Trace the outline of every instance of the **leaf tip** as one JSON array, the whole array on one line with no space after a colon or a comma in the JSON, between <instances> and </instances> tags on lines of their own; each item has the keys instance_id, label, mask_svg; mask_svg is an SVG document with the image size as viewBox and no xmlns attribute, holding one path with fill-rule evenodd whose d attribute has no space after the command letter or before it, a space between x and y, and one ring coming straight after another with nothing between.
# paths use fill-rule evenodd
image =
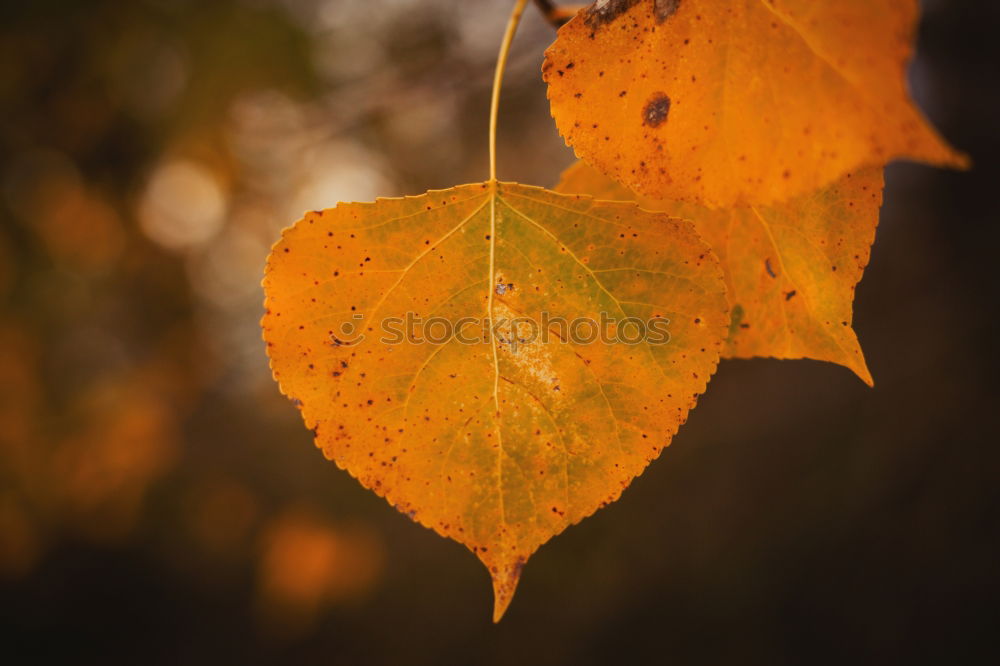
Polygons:
<instances>
[{"instance_id":1,"label":"leaf tip","mask_svg":"<svg viewBox=\"0 0 1000 666\"><path fill-rule=\"evenodd\" d=\"M859 351L859 358L854 362L847 364L847 367L870 388L874 388L874 381L870 371L864 358Z\"/></svg>"},{"instance_id":2,"label":"leaf tip","mask_svg":"<svg viewBox=\"0 0 1000 666\"><path fill-rule=\"evenodd\" d=\"M518 557L503 565L496 567L490 567L494 596L493 622L498 623L504 615L512 600L527 558Z\"/></svg>"},{"instance_id":3,"label":"leaf tip","mask_svg":"<svg viewBox=\"0 0 1000 666\"><path fill-rule=\"evenodd\" d=\"M957 150L953 152L950 162L946 165L954 169L962 171L972 170L973 164L971 157L965 153Z\"/></svg>"}]
</instances>

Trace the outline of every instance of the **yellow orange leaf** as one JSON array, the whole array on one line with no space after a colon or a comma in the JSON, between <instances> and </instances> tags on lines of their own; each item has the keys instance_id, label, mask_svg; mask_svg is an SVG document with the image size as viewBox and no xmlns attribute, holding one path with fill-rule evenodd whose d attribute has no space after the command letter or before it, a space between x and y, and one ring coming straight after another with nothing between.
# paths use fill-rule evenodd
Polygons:
<instances>
[{"instance_id":1,"label":"yellow orange leaf","mask_svg":"<svg viewBox=\"0 0 1000 666\"><path fill-rule=\"evenodd\" d=\"M614 499L670 441L714 371L729 322L721 268L688 222L641 210L632 203L597 202L588 197L560 195L540 188L490 181L407 198L348 204L308 214L285 232L270 254L265 274L266 314L261 322L274 376L285 394L294 400L326 456L414 520L469 547L490 570L495 591L495 620L503 615L527 559L542 543ZM667 323L668 340L618 342L588 341L572 321L600 320L602 313ZM420 318L427 326L406 328L405 341L388 331L408 316ZM430 319L456 325L450 338ZM528 317L540 325L534 336L526 323Z\"/></svg>"},{"instance_id":2,"label":"yellow orange leaf","mask_svg":"<svg viewBox=\"0 0 1000 666\"><path fill-rule=\"evenodd\" d=\"M635 201L644 208L691 220L704 240L713 248L723 267L733 319L723 356L740 358L764 356L786 359L806 358L829 361L848 367L870 386L873 382L851 323L854 291L868 261L878 219L883 181L881 169L867 168L845 176L834 184L784 203L713 210L694 204L638 197L585 163L579 161L564 172L556 191L583 193L602 199Z\"/></svg>"},{"instance_id":3,"label":"yellow orange leaf","mask_svg":"<svg viewBox=\"0 0 1000 666\"><path fill-rule=\"evenodd\" d=\"M961 167L967 161L942 141L909 99L904 75L918 13L917 0L599 0L560 29L556 42L548 49L543 69L554 118L561 134L583 160L640 194L661 199L684 200L714 206L781 201L822 187L861 167L881 165L896 157Z\"/></svg>"}]
</instances>

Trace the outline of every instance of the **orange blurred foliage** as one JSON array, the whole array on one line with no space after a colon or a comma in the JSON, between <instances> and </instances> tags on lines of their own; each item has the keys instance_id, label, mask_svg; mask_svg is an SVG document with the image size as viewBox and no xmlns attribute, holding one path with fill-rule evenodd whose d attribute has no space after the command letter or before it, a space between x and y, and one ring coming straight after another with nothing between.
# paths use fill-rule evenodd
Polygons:
<instances>
[{"instance_id":1,"label":"orange blurred foliage","mask_svg":"<svg viewBox=\"0 0 1000 666\"><path fill-rule=\"evenodd\" d=\"M355 601L370 591L382 574L384 549L372 530L361 526L335 526L322 519L315 511L305 508L291 508L273 518L263 530L260 543L260 562L258 572L258 600L262 617L271 628L282 633L298 633L308 631L320 611L329 605Z\"/></svg>"}]
</instances>

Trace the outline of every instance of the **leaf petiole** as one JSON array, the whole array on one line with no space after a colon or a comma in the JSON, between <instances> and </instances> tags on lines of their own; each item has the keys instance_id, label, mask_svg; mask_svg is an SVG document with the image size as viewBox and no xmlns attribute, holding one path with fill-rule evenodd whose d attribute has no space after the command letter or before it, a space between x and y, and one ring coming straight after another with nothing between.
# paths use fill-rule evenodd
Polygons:
<instances>
[{"instance_id":1,"label":"leaf petiole","mask_svg":"<svg viewBox=\"0 0 1000 666\"><path fill-rule=\"evenodd\" d=\"M508 21L498 56L492 91L489 132L489 139L490 181L496 181L496 133L500 90L511 44L528 0L517 0Z\"/></svg>"}]
</instances>

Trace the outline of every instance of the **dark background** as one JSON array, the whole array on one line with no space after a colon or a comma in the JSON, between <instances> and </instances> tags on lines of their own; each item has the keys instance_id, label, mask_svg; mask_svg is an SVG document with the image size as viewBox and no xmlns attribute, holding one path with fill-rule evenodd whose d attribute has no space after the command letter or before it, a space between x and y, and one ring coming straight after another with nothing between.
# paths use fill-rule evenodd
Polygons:
<instances>
[{"instance_id":1,"label":"dark background","mask_svg":"<svg viewBox=\"0 0 1000 666\"><path fill-rule=\"evenodd\" d=\"M983 663L997 642L1000 447L997 436L997 249L1000 245L1000 97L997 4L967 0L927 1L910 82L921 106L952 144L972 155L975 168L963 174L903 163L889 167L878 241L857 295L855 325L877 384L869 390L846 369L814 361L724 361L699 407L663 456L614 504L553 540L532 558L507 617L494 627L488 573L470 553L409 521L324 460L269 376L259 332L261 268L268 246L303 210L485 179L488 94L493 62L511 1L345 0L34 1L0 4L0 648L5 663L147 664L492 663L858 664ZM514 51L501 107L500 176L550 186L573 157L552 128L538 68L553 31L530 8Z\"/></svg>"}]
</instances>

